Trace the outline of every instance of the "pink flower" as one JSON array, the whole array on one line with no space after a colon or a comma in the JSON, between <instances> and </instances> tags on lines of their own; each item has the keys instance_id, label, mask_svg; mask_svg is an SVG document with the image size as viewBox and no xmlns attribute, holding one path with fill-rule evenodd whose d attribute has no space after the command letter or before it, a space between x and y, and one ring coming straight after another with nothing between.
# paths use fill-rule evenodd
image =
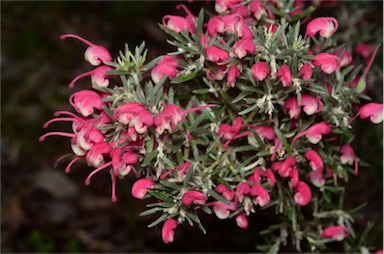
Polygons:
<instances>
[{"instance_id":1,"label":"pink flower","mask_svg":"<svg viewBox=\"0 0 384 254\"><path fill-rule=\"evenodd\" d=\"M350 164L354 163L354 174L357 175L358 173L358 159L352 148L349 144L345 144L340 147L340 153L342 154L340 157L341 163L343 164L347 164L352 165Z\"/></svg>"},{"instance_id":2,"label":"pink flower","mask_svg":"<svg viewBox=\"0 0 384 254\"><path fill-rule=\"evenodd\" d=\"M176 6L178 9L182 8L186 11L187 15L186 19L180 16L167 15L163 17L162 21L163 25L167 27L177 33L181 31L187 31L191 33L193 33L197 30L194 24L195 19L196 19L184 5L180 4Z\"/></svg>"},{"instance_id":3,"label":"pink flower","mask_svg":"<svg viewBox=\"0 0 384 254\"><path fill-rule=\"evenodd\" d=\"M354 49L355 52L360 55L365 59L370 59L373 54L374 50L373 49L370 45L362 43L360 43L356 45Z\"/></svg>"},{"instance_id":4,"label":"pink flower","mask_svg":"<svg viewBox=\"0 0 384 254\"><path fill-rule=\"evenodd\" d=\"M241 228L245 229L248 228L248 220L246 215L242 212L237 215L235 220L236 220L237 225Z\"/></svg>"},{"instance_id":5,"label":"pink flower","mask_svg":"<svg viewBox=\"0 0 384 254\"><path fill-rule=\"evenodd\" d=\"M297 102L297 98L293 97L291 97L287 99L284 104L284 108L288 110L288 113L291 119L293 118L296 119L299 117L301 110Z\"/></svg>"},{"instance_id":6,"label":"pink flower","mask_svg":"<svg viewBox=\"0 0 384 254\"><path fill-rule=\"evenodd\" d=\"M270 151L271 155L270 159L271 161L275 161L276 159L276 154L278 154L281 158L285 153L285 149L284 151L283 145L280 139L276 137L274 139L274 145L270 147Z\"/></svg>"},{"instance_id":7,"label":"pink flower","mask_svg":"<svg viewBox=\"0 0 384 254\"><path fill-rule=\"evenodd\" d=\"M237 4L241 2L241 0L217 0L215 3L215 9L218 13L222 13L226 11L228 8L232 8L232 6Z\"/></svg>"},{"instance_id":8,"label":"pink flower","mask_svg":"<svg viewBox=\"0 0 384 254\"><path fill-rule=\"evenodd\" d=\"M103 154L109 154L112 148L111 144L108 143L104 141L100 141L102 142L97 143L91 147L86 156L87 164L97 168L98 167L105 163Z\"/></svg>"},{"instance_id":9,"label":"pink flower","mask_svg":"<svg viewBox=\"0 0 384 254\"><path fill-rule=\"evenodd\" d=\"M137 133L141 134L147 131L147 127L153 126L154 119L151 113L142 105L136 102L129 102L122 105L115 109L113 118L121 123L130 127L134 127Z\"/></svg>"},{"instance_id":10,"label":"pink flower","mask_svg":"<svg viewBox=\"0 0 384 254\"><path fill-rule=\"evenodd\" d=\"M86 117L94 113L94 109L96 109L101 110L104 104L99 94L93 91L89 90L83 90L72 94L69 99L70 104L73 106L76 111L80 113L84 116Z\"/></svg>"},{"instance_id":11,"label":"pink flower","mask_svg":"<svg viewBox=\"0 0 384 254\"><path fill-rule=\"evenodd\" d=\"M181 177L185 177L187 173L190 168L192 163L190 162L186 162L174 168L169 170L161 175L160 178L160 179L164 180L170 173L174 171L178 172L181 176Z\"/></svg>"},{"instance_id":12,"label":"pink flower","mask_svg":"<svg viewBox=\"0 0 384 254\"><path fill-rule=\"evenodd\" d=\"M265 79L270 73L270 69L266 63L262 62L258 62L254 64L251 69L252 76L255 77L256 80L261 81Z\"/></svg>"},{"instance_id":13,"label":"pink flower","mask_svg":"<svg viewBox=\"0 0 384 254\"><path fill-rule=\"evenodd\" d=\"M236 56L240 59L244 57L248 54L254 54L256 50L256 47L252 39L242 39L238 41L232 46L233 52Z\"/></svg>"},{"instance_id":14,"label":"pink flower","mask_svg":"<svg viewBox=\"0 0 384 254\"><path fill-rule=\"evenodd\" d=\"M199 191L189 191L185 193L184 193L182 197L182 202L185 206L189 206L192 202L193 203L196 205L200 205L205 204L205 203L207 199L206 195L202 193Z\"/></svg>"},{"instance_id":15,"label":"pink flower","mask_svg":"<svg viewBox=\"0 0 384 254\"><path fill-rule=\"evenodd\" d=\"M292 82L292 76L291 72L289 68L286 64L283 64L279 69L277 72L277 77L280 78L281 81L283 85L283 87L286 87L291 86Z\"/></svg>"},{"instance_id":16,"label":"pink flower","mask_svg":"<svg viewBox=\"0 0 384 254\"><path fill-rule=\"evenodd\" d=\"M237 188L236 193L236 201L241 202L243 201L244 197L244 195L249 194L250 190L250 186L245 182L241 183L240 183Z\"/></svg>"},{"instance_id":17,"label":"pink flower","mask_svg":"<svg viewBox=\"0 0 384 254\"><path fill-rule=\"evenodd\" d=\"M207 24L207 29L209 37L210 36L212 36L216 34L221 34L225 32L225 27L226 25L223 19L222 20L222 16L213 16L215 17L210 18Z\"/></svg>"},{"instance_id":18,"label":"pink flower","mask_svg":"<svg viewBox=\"0 0 384 254\"><path fill-rule=\"evenodd\" d=\"M221 184L219 184L216 188L216 192L222 194L223 197L228 200L232 200L234 197L234 190L228 189L225 185Z\"/></svg>"},{"instance_id":19,"label":"pink flower","mask_svg":"<svg viewBox=\"0 0 384 254\"><path fill-rule=\"evenodd\" d=\"M259 137L260 137L261 141L264 141L265 139L272 140L275 138L275 135L273 127L269 126L250 125L245 125L255 130ZM248 143L253 146L258 147L259 145L254 136L252 132L248 132L247 136L248 140ZM245 132L244 135L246 134Z\"/></svg>"},{"instance_id":20,"label":"pink flower","mask_svg":"<svg viewBox=\"0 0 384 254\"><path fill-rule=\"evenodd\" d=\"M347 66L351 64L353 60L352 61L352 56L349 52L348 50L344 50L343 54L340 57L340 66L342 67ZM333 54L339 57L340 54L342 50L340 49L338 50L336 50Z\"/></svg>"},{"instance_id":21,"label":"pink flower","mask_svg":"<svg viewBox=\"0 0 384 254\"><path fill-rule=\"evenodd\" d=\"M305 182L299 181L295 187L295 190L296 192L294 196L294 199L296 203L302 206L304 206L308 204L310 202L312 195L311 189L309 187Z\"/></svg>"},{"instance_id":22,"label":"pink flower","mask_svg":"<svg viewBox=\"0 0 384 254\"><path fill-rule=\"evenodd\" d=\"M291 171L293 166L296 165L297 161L296 160L293 156L290 156L286 158L286 159L282 164L280 170L279 168L279 172L280 176L284 177L288 177Z\"/></svg>"},{"instance_id":23,"label":"pink flower","mask_svg":"<svg viewBox=\"0 0 384 254\"><path fill-rule=\"evenodd\" d=\"M88 72L81 74L78 76L73 80L71 82L68 87L71 88L73 88L76 81L77 81L81 78L88 76L91 76L91 82L93 87L96 88L107 87L109 84L109 80L106 78L112 76L110 75L105 74L106 71L112 70L112 68L108 66L102 65L103 66L99 66L95 69L89 72Z\"/></svg>"},{"instance_id":24,"label":"pink flower","mask_svg":"<svg viewBox=\"0 0 384 254\"><path fill-rule=\"evenodd\" d=\"M162 57L162 58L157 64L156 66L152 68L151 73L151 77L154 82L157 83L161 80L164 75L169 76L167 77L173 78L177 76L178 70L177 71L178 64L177 59L173 56L168 56L166 55Z\"/></svg>"},{"instance_id":25,"label":"pink flower","mask_svg":"<svg viewBox=\"0 0 384 254\"><path fill-rule=\"evenodd\" d=\"M207 78L212 81L218 80L222 80L225 76L226 65L221 65L215 64L216 70L217 68L217 73L213 72L213 70L209 69L207 69L206 74Z\"/></svg>"},{"instance_id":26,"label":"pink flower","mask_svg":"<svg viewBox=\"0 0 384 254\"><path fill-rule=\"evenodd\" d=\"M164 110L159 113L154 119L154 123L156 127L156 133L161 134L165 131L163 130L167 130L171 133L177 129L177 125L181 123L183 121L186 114L206 108L217 106L212 104L204 105L190 109L185 111L181 109L176 105L172 104L167 104L169 105L164 105Z\"/></svg>"},{"instance_id":27,"label":"pink flower","mask_svg":"<svg viewBox=\"0 0 384 254\"><path fill-rule=\"evenodd\" d=\"M307 115L311 115L315 113L319 113L322 109L323 105L322 101L312 96L306 94L302 94L300 107L301 106L303 106L303 110Z\"/></svg>"},{"instance_id":28,"label":"pink flower","mask_svg":"<svg viewBox=\"0 0 384 254\"><path fill-rule=\"evenodd\" d=\"M267 12L268 10L269 14L269 18L271 19L274 19L272 14L269 10L268 7L259 0L253 0L251 4L250 5L250 10L253 14L254 17L258 20L260 20L264 14L265 15Z\"/></svg>"},{"instance_id":29,"label":"pink flower","mask_svg":"<svg viewBox=\"0 0 384 254\"><path fill-rule=\"evenodd\" d=\"M312 76L312 71L313 73L311 65L309 63L305 63L300 69L299 72L301 76L302 74L303 80L310 80Z\"/></svg>"},{"instance_id":30,"label":"pink flower","mask_svg":"<svg viewBox=\"0 0 384 254\"><path fill-rule=\"evenodd\" d=\"M246 21L242 16L237 13L234 14L225 16L222 16L222 18L225 23L226 32L230 34L235 34L240 38L247 39L251 39L253 38L253 34L248 25Z\"/></svg>"},{"instance_id":31,"label":"pink flower","mask_svg":"<svg viewBox=\"0 0 384 254\"><path fill-rule=\"evenodd\" d=\"M65 34L61 36L60 35L60 39L73 38L77 39L83 42L89 46L85 52L84 56L85 60L89 62L91 65L96 66L100 65L102 61L104 63L113 61L112 60L112 58L110 54L104 47L96 45L81 37L73 34Z\"/></svg>"},{"instance_id":32,"label":"pink flower","mask_svg":"<svg viewBox=\"0 0 384 254\"><path fill-rule=\"evenodd\" d=\"M276 179L274 174L272 170L271 169L267 169L264 174L271 186L274 186L276 182Z\"/></svg>"},{"instance_id":33,"label":"pink flower","mask_svg":"<svg viewBox=\"0 0 384 254\"><path fill-rule=\"evenodd\" d=\"M230 57L229 52L226 51L220 48L215 45L209 46L206 50L207 59L212 62L223 62L229 59Z\"/></svg>"},{"instance_id":34,"label":"pink flower","mask_svg":"<svg viewBox=\"0 0 384 254\"><path fill-rule=\"evenodd\" d=\"M323 174L321 170L317 171L314 171L309 174L310 176L310 177L312 184L316 186L316 187L320 187L324 185L325 181Z\"/></svg>"},{"instance_id":35,"label":"pink flower","mask_svg":"<svg viewBox=\"0 0 384 254\"><path fill-rule=\"evenodd\" d=\"M291 177L290 183L293 188L295 188L299 182L299 173L297 169L298 168L292 168L290 171L289 177Z\"/></svg>"},{"instance_id":36,"label":"pink flower","mask_svg":"<svg viewBox=\"0 0 384 254\"><path fill-rule=\"evenodd\" d=\"M312 150L308 150L305 154L305 158L311 162L309 164L313 171L322 171L324 167L322 159L316 151Z\"/></svg>"},{"instance_id":37,"label":"pink flower","mask_svg":"<svg viewBox=\"0 0 384 254\"><path fill-rule=\"evenodd\" d=\"M320 66L322 71L327 74L330 74L334 72L335 71L340 69L340 65L341 61L340 58L334 55L327 53L320 53L316 55L316 59L311 61L313 62L312 63L315 67Z\"/></svg>"},{"instance_id":38,"label":"pink flower","mask_svg":"<svg viewBox=\"0 0 384 254\"><path fill-rule=\"evenodd\" d=\"M260 206L261 207L263 207L269 204L270 202L270 197L266 189L261 185L256 185L252 187L251 186L250 193L253 196L257 196L256 201Z\"/></svg>"},{"instance_id":39,"label":"pink flower","mask_svg":"<svg viewBox=\"0 0 384 254\"><path fill-rule=\"evenodd\" d=\"M345 238L349 236L350 231L347 227L341 226L332 226L325 228L322 232L322 237L325 238L333 238L338 241L342 241Z\"/></svg>"},{"instance_id":40,"label":"pink flower","mask_svg":"<svg viewBox=\"0 0 384 254\"><path fill-rule=\"evenodd\" d=\"M238 66L236 65L232 65L234 66L231 66L228 72L227 85L231 87L234 87L236 79L236 78L240 76L240 71Z\"/></svg>"},{"instance_id":41,"label":"pink flower","mask_svg":"<svg viewBox=\"0 0 384 254\"><path fill-rule=\"evenodd\" d=\"M176 220L172 219L167 219L163 225L162 230L162 239L165 244L169 243L174 241L174 231L172 230L176 229L177 225L177 224Z\"/></svg>"},{"instance_id":42,"label":"pink flower","mask_svg":"<svg viewBox=\"0 0 384 254\"><path fill-rule=\"evenodd\" d=\"M323 135L331 133L331 129L329 124L325 122L321 122L316 124L315 124L310 127L306 130L298 134L297 134L293 140L291 145L295 145L293 144L301 137L305 135L312 144L316 144L321 140L322 136Z\"/></svg>"},{"instance_id":43,"label":"pink flower","mask_svg":"<svg viewBox=\"0 0 384 254\"><path fill-rule=\"evenodd\" d=\"M231 202L231 204L226 204L220 201L214 201L216 202L212 202L214 211L216 216L220 219L225 219L229 217L231 211L235 211L237 210L237 206L235 203Z\"/></svg>"},{"instance_id":44,"label":"pink flower","mask_svg":"<svg viewBox=\"0 0 384 254\"><path fill-rule=\"evenodd\" d=\"M381 123L383 120L383 108L384 104L375 103L371 102L373 103L369 103L361 107L359 111L349 122L349 124L358 116L360 116L361 119L364 119L370 117L371 122L377 124Z\"/></svg>"},{"instance_id":45,"label":"pink flower","mask_svg":"<svg viewBox=\"0 0 384 254\"><path fill-rule=\"evenodd\" d=\"M228 124L221 124L218 131L218 134L223 136L224 139L231 140L235 139L235 138L238 134L239 133L242 126L243 126L242 121L242 117L238 116L235 120L232 126Z\"/></svg>"},{"instance_id":46,"label":"pink flower","mask_svg":"<svg viewBox=\"0 0 384 254\"><path fill-rule=\"evenodd\" d=\"M316 33L320 31L320 35L326 38L328 38L333 35L338 28L338 23L336 19L331 17L320 17L314 19L308 23L306 30L306 36L310 37L314 37Z\"/></svg>"},{"instance_id":47,"label":"pink flower","mask_svg":"<svg viewBox=\"0 0 384 254\"><path fill-rule=\"evenodd\" d=\"M155 182L150 179L146 178L141 178L134 183L131 190L132 196L136 198L141 199L146 195L148 189L151 189L155 184Z\"/></svg>"}]
</instances>

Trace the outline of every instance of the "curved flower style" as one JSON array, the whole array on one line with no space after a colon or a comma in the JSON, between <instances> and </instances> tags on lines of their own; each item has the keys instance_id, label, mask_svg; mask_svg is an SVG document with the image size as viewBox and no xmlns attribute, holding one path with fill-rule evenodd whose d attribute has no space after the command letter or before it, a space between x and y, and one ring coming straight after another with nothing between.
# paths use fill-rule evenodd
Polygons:
<instances>
[{"instance_id":1,"label":"curved flower style","mask_svg":"<svg viewBox=\"0 0 384 254\"><path fill-rule=\"evenodd\" d=\"M347 164L352 165L350 164L354 163L354 174L357 175L358 173L358 159L352 148L349 144L345 144L340 147L340 153L342 154L340 157L341 163L343 164Z\"/></svg>"},{"instance_id":2,"label":"curved flower style","mask_svg":"<svg viewBox=\"0 0 384 254\"><path fill-rule=\"evenodd\" d=\"M101 46L97 45L96 45L81 37L73 34L65 34L60 36L60 39L73 38L77 39L81 41L89 46L85 52L84 56L85 60L89 62L91 65L96 66L100 65L102 61L104 64L112 61L112 57L108 51L108 50Z\"/></svg>"},{"instance_id":3,"label":"curved flower style","mask_svg":"<svg viewBox=\"0 0 384 254\"><path fill-rule=\"evenodd\" d=\"M270 202L270 196L267 190L261 185L254 185L256 186L252 186L250 190L250 194L253 196L257 196L256 198L256 202L261 206L259 207L263 207L269 204Z\"/></svg>"},{"instance_id":4,"label":"curved flower style","mask_svg":"<svg viewBox=\"0 0 384 254\"><path fill-rule=\"evenodd\" d=\"M342 241L344 238L348 237L350 232L349 228L342 226L332 226L325 228L322 232L322 237L325 238L333 238L338 241Z\"/></svg>"},{"instance_id":5,"label":"curved flower style","mask_svg":"<svg viewBox=\"0 0 384 254\"><path fill-rule=\"evenodd\" d=\"M178 66L177 58L173 56L164 55L161 59L157 64L156 66L152 68L151 73L151 77L154 82L157 83L161 80L164 75L166 75L171 78L177 77L176 76L178 72L177 68Z\"/></svg>"},{"instance_id":6,"label":"curved flower style","mask_svg":"<svg viewBox=\"0 0 384 254\"><path fill-rule=\"evenodd\" d=\"M222 49L215 45L212 45L206 49L206 55L208 60L212 62L223 62L229 59L230 57L230 53Z\"/></svg>"},{"instance_id":7,"label":"curved flower style","mask_svg":"<svg viewBox=\"0 0 384 254\"><path fill-rule=\"evenodd\" d=\"M177 224L176 220L172 219L168 219L164 222L162 230L162 238L164 243L166 244L174 241L174 231L172 230L176 229L177 225Z\"/></svg>"},{"instance_id":8,"label":"curved flower style","mask_svg":"<svg viewBox=\"0 0 384 254\"><path fill-rule=\"evenodd\" d=\"M361 107L359 111L349 122L349 124L358 116L360 116L360 118L364 119L369 117L372 123L378 124L382 122L383 120L383 114L384 104L375 103L371 102L373 103L369 103Z\"/></svg>"},{"instance_id":9,"label":"curved flower style","mask_svg":"<svg viewBox=\"0 0 384 254\"><path fill-rule=\"evenodd\" d=\"M132 196L139 199L143 199L143 198L146 194L148 189L150 189L156 184L153 180L146 178L142 178L138 180L133 184L131 191Z\"/></svg>"},{"instance_id":10,"label":"curved flower style","mask_svg":"<svg viewBox=\"0 0 384 254\"><path fill-rule=\"evenodd\" d=\"M82 78L87 76L91 76L91 82L93 87L96 88L103 88L108 87L109 83L108 77L111 77L111 75L106 74L107 71L112 70L112 68L108 66L102 65L91 71L81 74L71 81L71 82L68 86L69 88L73 88L76 81L77 81Z\"/></svg>"},{"instance_id":11,"label":"curved flower style","mask_svg":"<svg viewBox=\"0 0 384 254\"><path fill-rule=\"evenodd\" d=\"M242 117L238 116L233 123L232 126L228 124L221 124L219 130L218 129L218 134L223 136L224 139L231 140L235 139L243 125L242 122Z\"/></svg>"},{"instance_id":12,"label":"curved flower style","mask_svg":"<svg viewBox=\"0 0 384 254\"><path fill-rule=\"evenodd\" d=\"M225 186L226 185L220 184L216 187L216 192L222 194L223 197L228 200L232 200L233 199L235 195L234 190L229 189Z\"/></svg>"},{"instance_id":13,"label":"curved flower style","mask_svg":"<svg viewBox=\"0 0 384 254\"><path fill-rule=\"evenodd\" d=\"M305 154L305 158L311 162L309 164L313 170L314 171L322 171L324 168L323 161L321 157L319 155L315 150L308 150Z\"/></svg>"},{"instance_id":14,"label":"curved flower style","mask_svg":"<svg viewBox=\"0 0 384 254\"><path fill-rule=\"evenodd\" d=\"M311 65L309 63L305 63L300 69L299 72L303 79L304 80L309 80L313 77L312 76L313 71Z\"/></svg>"},{"instance_id":15,"label":"curved flower style","mask_svg":"<svg viewBox=\"0 0 384 254\"><path fill-rule=\"evenodd\" d=\"M240 74L240 70L238 66L236 65L234 65L230 67L228 72L227 85L231 87L234 87L235 83L237 77L239 77L241 73Z\"/></svg>"},{"instance_id":16,"label":"curved flower style","mask_svg":"<svg viewBox=\"0 0 384 254\"><path fill-rule=\"evenodd\" d=\"M338 22L335 18L329 17L321 17L311 20L308 24L306 30L306 36L310 37L314 37L317 32L320 32L320 35L326 38L328 38L333 35L338 28Z\"/></svg>"},{"instance_id":17,"label":"curved flower style","mask_svg":"<svg viewBox=\"0 0 384 254\"><path fill-rule=\"evenodd\" d=\"M289 156L282 164L280 169L279 170L279 175L283 177L288 177L292 169L292 166L296 165L297 161L296 160L293 156Z\"/></svg>"},{"instance_id":18,"label":"curved flower style","mask_svg":"<svg viewBox=\"0 0 384 254\"><path fill-rule=\"evenodd\" d=\"M176 7L179 9L182 8L186 11L187 15L186 19L180 16L167 15L163 17L162 21L163 25L169 28L175 32L178 33L181 31L187 31L191 33L195 33L196 29L194 22L196 18L196 17L192 15L190 11L189 11L184 5L180 4Z\"/></svg>"}]
</instances>

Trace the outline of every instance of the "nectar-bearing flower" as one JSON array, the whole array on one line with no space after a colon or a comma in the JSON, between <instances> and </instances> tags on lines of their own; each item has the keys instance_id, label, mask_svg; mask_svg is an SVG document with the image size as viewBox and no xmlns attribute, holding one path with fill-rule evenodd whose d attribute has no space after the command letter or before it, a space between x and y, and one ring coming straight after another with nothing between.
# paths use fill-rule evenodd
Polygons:
<instances>
[{"instance_id":1,"label":"nectar-bearing flower","mask_svg":"<svg viewBox=\"0 0 384 254\"><path fill-rule=\"evenodd\" d=\"M306 30L306 36L311 37L315 36L315 35L318 31L320 35L326 38L328 38L334 34L338 28L338 22L335 18L329 17L321 17L311 20L308 24Z\"/></svg>"},{"instance_id":2,"label":"nectar-bearing flower","mask_svg":"<svg viewBox=\"0 0 384 254\"><path fill-rule=\"evenodd\" d=\"M71 34L65 34L61 36L60 35L60 39L73 38L81 41L89 46L85 52L84 55L85 60L89 62L91 65L96 66L100 65L102 63L112 62L112 57L107 49L101 46L97 45L96 45L81 37L77 35Z\"/></svg>"}]
</instances>

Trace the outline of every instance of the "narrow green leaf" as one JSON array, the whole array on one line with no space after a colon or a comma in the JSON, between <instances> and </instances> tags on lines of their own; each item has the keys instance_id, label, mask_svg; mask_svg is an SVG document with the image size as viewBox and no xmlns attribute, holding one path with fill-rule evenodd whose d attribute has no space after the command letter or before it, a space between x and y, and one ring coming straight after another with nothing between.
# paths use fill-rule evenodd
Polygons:
<instances>
[{"instance_id":1,"label":"narrow green leaf","mask_svg":"<svg viewBox=\"0 0 384 254\"><path fill-rule=\"evenodd\" d=\"M257 104L255 104L239 112L238 115L244 115L248 113L249 113L257 108Z\"/></svg>"},{"instance_id":2,"label":"narrow green leaf","mask_svg":"<svg viewBox=\"0 0 384 254\"><path fill-rule=\"evenodd\" d=\"M147 226L149 228L153 227L162 222L167 218L168 214L166 213L165 213L156 220Z\"/></svg>"},{"instance_id":3,"label":"narrow green leaf","mask_svg":"<svg viewBox=\"0 0 384 254\"><path fill-rule=\"evenodd\" d=\"M285 150L289 153L291 153L291 147L289 143L287 141L285 137L281 131L275 126L274 129L275 135L277 136L284 146Z\"/></svg>"},{"instance_id":4,"label":"narrow green leaf","mask_svg":"<svg viewBox=\"0 0 384 254\"><path fill-rule=\"evenodd\" d=\"M173 200L170 198L166 196L166 195L159 191L153 190L147 190L148 193L153 196L157 198L166 202L173 203Z\"/></svg>"},{"instance_id":5,"label":"narrow green leaf","mask_svg":"<svg viewBox=\"0 0 384 254\"><path fill-rule=\"evenodd\" d=\"M217 193L213 190L211 189L207 189L207 191L208 195L209 195L215 199L229 205L233 204L232 203L232 202L226 199L222 196Z\"/></svg>"},{"instance_id":6,"label":"narrow green leaf","mask_svg":"<svg viewBox=\"0 0 384 254\"><path fill-rule=\"evenodd\" d=\"M157 156L158 152L157 150L154 150L150 152L145 158L142 164L142 166L148 166L151 161Z\"/></svg>"}]
</instances>

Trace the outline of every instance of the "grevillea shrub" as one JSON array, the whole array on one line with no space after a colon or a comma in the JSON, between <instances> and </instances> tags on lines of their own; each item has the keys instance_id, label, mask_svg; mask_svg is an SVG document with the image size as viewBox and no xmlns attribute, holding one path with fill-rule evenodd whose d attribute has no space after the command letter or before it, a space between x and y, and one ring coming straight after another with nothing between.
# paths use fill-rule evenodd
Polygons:
<instances>
[{"instance_id":1,"label":"grevillea shrub","mask_svg":"<svg viewBox=\"0 0 384 254\"><path fill-rule=\"evenodd\" d=\"M68 84L72 89L80 78L90 77L91 85L72 94L69 101L75 112L57 111L44 127L59 121L66 121L72 124L72 133L48 132L40 137L40 141L52 135L69 137L74 156L64 171L69 173L74 163L84 159L93 170L85 180L86 185L90 185L93 176L108 171L111 178L111 201L117 202L116 189L129 173L138 179L131 188L133 198L150 200L142 216L158 213L158 218L148 226L162 225L161 235L165 244L177 240L177 228L184 223L197 226L206 233L199 218L204 213L234 222L241 228L248 228L249 215L268 208L281 222L266 228L261 233L268 239L264 246L259 242L262 251L276 252L289 240L300 251L325 251L328 243L338 241L354 242L356 238L350 213L343 209L344 183L351 177L357 177L359 173L359 159L353 148L353 127L356 117L367 123L380 124L383 119L383 104L373 102L364 93L366 78L379 47L372 49L365 66L356 66L346 46L333 39L339 27L337 17L309 17L314 8L299 1L247 1L231 0L215 2L216 15L208 15L202 10L196 16L183 5L176 6L185 10L185 16L165 15L160 26L170 37L169 42L176 50L147 62L144 42L131 52L128 45L114 58L104 47L92 43L77 35L65 34L61 39L82 41L87 48L83 57L94 67L88 72L81 74ZM356 245L344 244L344 251L353 251ZM331 202L338 197L340 202Z\"/></svg>"}]
</instances>

